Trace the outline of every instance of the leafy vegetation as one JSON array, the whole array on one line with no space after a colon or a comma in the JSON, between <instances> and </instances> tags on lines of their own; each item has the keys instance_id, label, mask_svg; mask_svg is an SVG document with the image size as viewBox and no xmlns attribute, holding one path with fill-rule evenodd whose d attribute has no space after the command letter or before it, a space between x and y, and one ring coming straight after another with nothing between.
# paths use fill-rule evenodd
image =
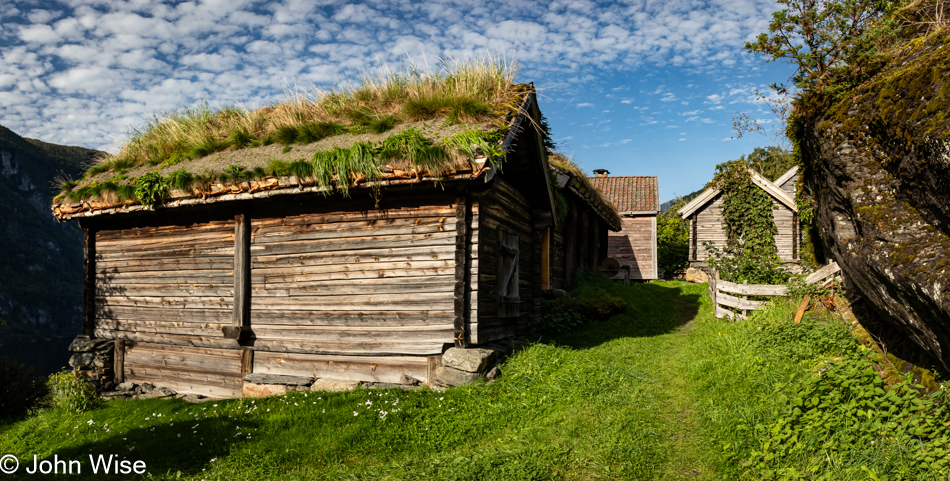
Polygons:
<instances>
[{"instance_id":1,"label":"leafy vegetation","mask_svg":"<svg viewBox=\"0 0 950 481\"><path fill-rule=\"evenodd\" d=\"M689 265L689 223L676 212L686 203L681 200L657 217L657 245L658 267L668 275L672 275L684 272Z\"/></svg>"},{"instance_id":2,"label":"leafy vegetation","mask_svg":"<svg viewBox=\"0 0 950 481\"><path fill-rule=\"evenodd\" d=\"M722 467L725 477L736 479L790 480L947 479L948 429L950 421L942 393L929 394L906 377L888 385L881 379L868 348L858 342L841 318L822 308L807 314L800 325L792 321L799 298L776 301L769 310L756 312L749 320L720 326L703 346L693 373L702 397L713 400L705 405L701 417L729 459Z\"/></svg>"},{"instance_id":3,"label":"leafy vegetation","mask_svg":"<svg viewBox=\"0 0 950 481\"><path fill-rule=\"evenodd\" d=\"M718 271L723 280L738 282L784 284L789 276L781 267L775 244L776 226L772 215L773 209L771 197L753 182L749 168L753 166L764 167L776 177L785 172L781 169L787 156L775 150L757 149L748 159L744 156L738 160L717 165L715 178L709 183L722 190L722 205L723 227L728 237L724 252L710 243L703 243L710 255L706 263Z\"/></svg>"},{"instance_id":4,"label":"leafy vegetation","mask_svg":"<svg viewBox=\"0 0 950 481\"><path fill-rule=\"evenodd\" d=\"M100 404L100 398L92 385L79 378L76 373L64 368L61 372L50 375L48 381L49 389L52 395L52 404L68 413L79 414L92 410Z\"/></svg>"},{"instance_id":5,"label":"leafy vegetation","mask_svg":"<svg viewBox=\"0 0 950 481\"><path fill-rule=\"evenodd\" d=\"M893 41L896 26L889 14L895 3L888 0L776 0L785 8L774 13L767 33L761 33L754 42L746 42L745 49L768 56L770 61L786 58L797 68L790 81L798 88L835 95L849 90L867 78L881 66L884 59L883 53ZM781 91L785 87L774 87Z\"/></svg>"},{"instance_id":6,"label":"leafy vegetation","mask_svg":"<svg viewBox=\"0 0 950 481\"><path fill-rule=\"evenodd\" d=\"M942 393L931 394L905 377L882 381L871 350L859 343L839 315L819 307L806 313L800 325L792 321L800 298L781 299L742 322L715 320L704 285L675 282L623 285L585 276L574 291L602 291L625 302L623 311L604 320L586 319L580 329L552 330L513 353L501 366L501 378L443 392L363 389L344 393L289 393L282 397L213 401L195 405L179 400L115 400L82 414L62 408L45 409L30 417L0 425L0 452L44 458L83 459L91 453L115 453L128 460L144 460L151 479L186 479L551 479L792 480L947 479L949 414Z\"/></svg>"}]
</instances>

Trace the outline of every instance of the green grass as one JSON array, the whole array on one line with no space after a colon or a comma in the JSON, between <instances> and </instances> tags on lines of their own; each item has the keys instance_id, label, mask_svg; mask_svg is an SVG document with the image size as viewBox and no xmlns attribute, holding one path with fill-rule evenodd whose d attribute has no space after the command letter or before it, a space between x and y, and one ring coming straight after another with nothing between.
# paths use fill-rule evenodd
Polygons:
<instances>
[{"instance_id":1,"label":"green grass","mask_svg":"<svg viewBox=\"0 0 950 481\"><path fill-rule=\"evenodd\" d=\"M194 406L178 400L114 401L81 416L53 409L0 428L0 452L16 453L24 463L29 454L82 460L90 453L118 453L130 460L145 459L151 477L162 479L216 479L622 479L719 479L709 467L716 456L703 445L695 421L690 421L690 400L684 379L669 382L682 367L682 346L690 337L675 332L680 323L697 312L705 287L673 284L632 286L624 290L627 312L608 321L590 323L580 335L540 340L520 349L504 363L500 380L442 391L361 390L335 394L293 393L277 398L217 401Z\"/></svg>"},{"instance_id":2,"label":"green grass","mask_svg":"<svg viewBox=\"0 0 950 481\"><path fill-rule=\"evenodd\" d=\"M504 362L499 380L444 391L360 390L344 393L291 393L281 397L216 401L194 405L177 400L114 401L81 416L54 409L0 427L0 453L14 453L25 463L28 455L84 460L88 454L113 453L146 461L152 479L447 479L451 480L588 479L648 480L795 479L946 479L948 414L937 396L921 396L905 382L886 387L872 369L867 354L840 320L824 311L809 312L800 325L791 321L797 303L792 299L740 323L713 319L705 285L671 282L636 285L598 284L627 304L623 312L604 321L592 321L575 331L541 337L523 346ZM590 283L576 291L582 298L592 296Z\"/></svg>"}]
</instances>

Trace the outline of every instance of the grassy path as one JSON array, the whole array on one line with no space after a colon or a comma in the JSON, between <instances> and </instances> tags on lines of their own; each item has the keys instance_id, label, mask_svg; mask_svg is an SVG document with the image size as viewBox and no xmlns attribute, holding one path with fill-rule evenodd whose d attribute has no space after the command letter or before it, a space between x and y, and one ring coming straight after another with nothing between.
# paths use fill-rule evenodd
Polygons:
<instances>
[{"instance_id":1,"label":"grassy path","mask_svg":"<svg viewBox=\"0 0 950 481\"><path fill-rule=\"evenodd\" d=\"M704 436L694 412L696 402L687 374L697 352L695 329L705 320L710 320L710 310L704 287L680 283L634 286L625 296L629 306L627 312L606 322L593 324L570 344L579 348L586 348L586 355L608 362L617 363L646 374L644 381L652 388L634 402L642 403L637 407L644 415L639 424L653 425L656 433L650 440L656 452L657 462L643 479L684 480L717 480L723 478L715 469L719 454L713 451Z\"/></svg>"},{"instance_id":2,"label":"grassy path","mask_svg":"<svg viewBox=\"0 0 950 481\"><path fill-rule=\"evenodd\" d=\"M705 286L677 283L613 286L609 289L628 303L624 313L603 322L594 322L577 331L532 343L512 355L502 367L503 375L498 381L444 391L361 390L334 394L299 393L259 400L229 400L199 405L159 400L111 402L96 411L78 415L52 410L0 427L0 453L14 453L24 463L33 456L84 459L91 453L120 453L131 460L144 459L152 479L372 479L541 480L546 479L723 480L716 470L720 455L705 439L694 411L699 404L688 382L689 370L699 352L697 343L712 326Z\"/></svg>"}]
</instances>

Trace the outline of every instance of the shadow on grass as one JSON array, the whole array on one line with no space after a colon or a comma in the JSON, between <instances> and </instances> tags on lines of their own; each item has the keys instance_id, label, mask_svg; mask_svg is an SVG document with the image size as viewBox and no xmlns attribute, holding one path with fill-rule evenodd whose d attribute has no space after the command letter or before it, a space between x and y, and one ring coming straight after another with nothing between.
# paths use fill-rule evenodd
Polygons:
<instances>
[{"instance_id":1,"label":"shadow on grass","mask_svg":"<svg viewBox=\"0 0 950 481\"><path fill-rule=\"evenodd\" d=\"M623 285L618 283L610 287L610 293L623 299L627 303L623 313L616 315L605 321L593 321L571 332L540 334L540 342L580 349L588 349L618 338L656 336L670 333L682 328L699 315L701 296L705 293L695 293L699 289L694 285L678 282L650 283Z\"/></svg>"},{"instance_id":2,"label":"shadow on grass","mask_svg":"<svg viewBox=\"0 0 950 481\"><path fill-rule=\"evenodd\" d=\"M54 454L59 460L75 460L80 462L79 471L73 469L70 479L137 479L143 476L163 478L174 478L195 475L210 467L216 458L223 458L229 454L233 445L245 442L247 433L257 428L257 423L217 417L197 420L179 420L167 424L151 425L119 432L95 439L89 439L81 444L57 450ZM18 474L27 477L27 468L33 469L34 462L31 454L28 459L21 459ZM135 461L144 461L146 473L136 474L129 470ZM53 473L46 476L37 473L27 478L54 478ZM120 461L127 462L125 472L118 471ZM60 479L64 471L62 467L55 479ZM93 468L93 461L98 464L97 469ZM107 470L105 462L110 462ZM45 459L53 460L52 455Z\"/></svg>"}]
</instances>

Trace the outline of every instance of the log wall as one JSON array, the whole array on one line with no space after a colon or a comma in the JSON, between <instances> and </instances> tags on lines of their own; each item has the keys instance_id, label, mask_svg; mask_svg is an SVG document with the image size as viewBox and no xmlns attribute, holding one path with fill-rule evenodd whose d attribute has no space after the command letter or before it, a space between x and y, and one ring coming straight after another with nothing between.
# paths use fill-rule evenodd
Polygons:
<instances>
[{"instance_id":1,"label":"log wall","mask_svg":"<svg viewBox=\"0 0 950 481\"><path fill-rule=\"evenodd\" d=\"M234 283L234 221L220 221L183 226L170 226L97 231L95 242L95 298L94 335L99 338L125 340L127 345L124 361L125 380L139 383L148 381L178 390L213 396L234 396L240 394L240 353L237 341L223 337L221 328L231 324ZM237 367L232 363L236 355Z\"/></svg>"},{"instance_id":2,"label":"log wall","mask_svg":"<svg viewBox=\"0 0 950 481\"><path fill-rule=\"evenodd\" d=\"M455 288L456 210L453 204L362 212L347 211L258 219L251 220L251 314L255 353L254 372L266 368L268 357L261 352L290 353L331 356L374 356L439 355L445 344L453 343L455 312L454 294Z\"/></svg>"},{"instance_id":3,"label":"log wall","mask_svg":"<svg viewBox=\"0 0 950 481\"><path fill-rule=\"evenodd\" d=\"M656 255L656 216L624 216L622 220L622 228L620 232L609 232L608 237L608 256L618 260L621 266L629 266L631 279L650 280L657 278Z\"/></svg>"},{"instance_id":4,"label":"log wall","mask_svg":"<svg viewBox=\"0 0 950 481\"><path fill-rule=\"evenodd\" d=\"M477 243L478 259L478 285L484 287L472 304L477 311L472 328L471 343L478 344L514 336L524 327L533 308L533 283L538 281L531 275L534 271L534 234L530 207L526 198L501 178L495 178L493 189L484 195L479 202ZM500 317L501 303L499 289L499 263L500 257L499 242L499 230L519 236L519 277L520 317Z\"/></svg>"}]
</instances>

